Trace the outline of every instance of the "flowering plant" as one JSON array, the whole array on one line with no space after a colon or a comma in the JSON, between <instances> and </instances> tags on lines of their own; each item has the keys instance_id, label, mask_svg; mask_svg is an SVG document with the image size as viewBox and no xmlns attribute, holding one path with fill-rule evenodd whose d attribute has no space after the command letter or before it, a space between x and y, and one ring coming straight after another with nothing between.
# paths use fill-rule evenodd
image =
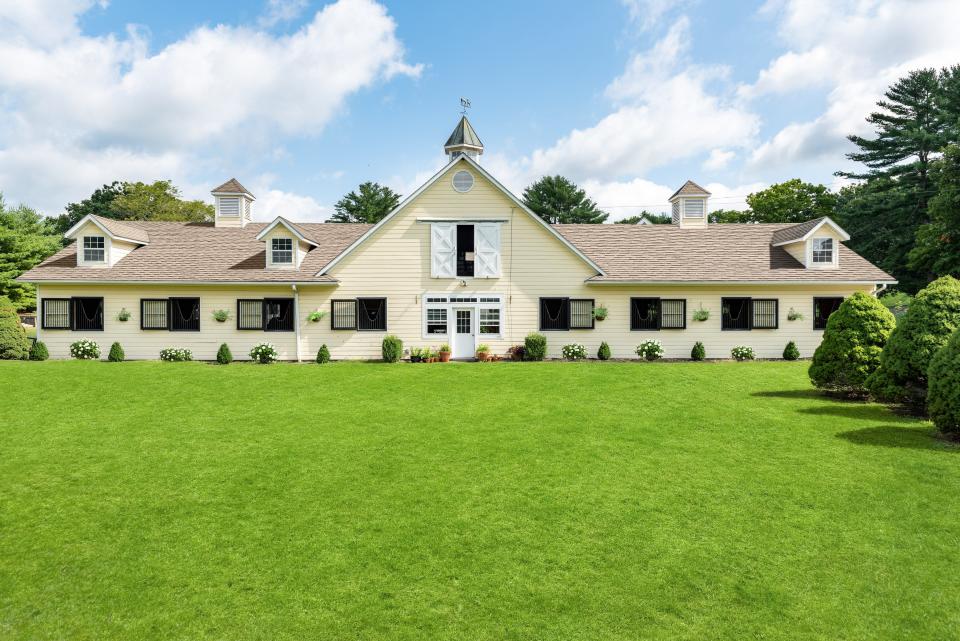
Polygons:
<instances>
[{"instance_id":1,"label":"flowering plant","mask_svg":"<svg viewBox=\"0 0 960 641\"><path fill-rule=\"evenodd\" d=\"M160 360L168 362L192 361L192 353L190 349L176 348L165 348L160 351Z\"/></svg>"},{"instance_id":2,"label":"flowering plant","mask_svg":"<svg viewBox=\"0 0 960 641\"><path fill-rule=\"evenodd\" d=\"M92 340L84 338L75 342L70 345L70 353L73 358L81 360L90 360L99 359L101 353L99 345Z\"/></svg>"},{"instance_id":3,"label":"flowering plant","mask_svg":"<svg viewBox=\"0 0 960 641\"><path fill-rule=\"evenodd\" d=\"M664 351L661 341L654 339L649 339L640 343L636 349L636 353L640 356L649 361L653 361L662 358Z\"/></svg>"},{"instance_id":4,"label":"flowering plant","mask_svg":"<svg viewBox=\"0 0 960 641\"><path fill-rule=\"evenodd\" d=\"M577 343L562 345L561 352L563 357L568 360L581 360L586 358L586 350L584 345Z\"/></svg>"},{"instance_id":5,"label":"flowering plant","mask_svg":"<svg viewBox=\"0 0 960 641\"><path fill-rule=\"evenodd\" d=\"M738 345L733 347L731 351L732 357L738 361L753 360L755 356L753 349L747 346Z\"/></svg>"},{"instance_id":6,"label":"flowering plant","mask_svg":"<svg viewBox=\"0 0 960 641\"><path fill-rule=\"evenodd\" d=\"M269 364L275 362L278 358L278 353L274 345L268 342L259 342L250 350L249 355L251 359L263 364Z\"/></svg>"}]
</instances>

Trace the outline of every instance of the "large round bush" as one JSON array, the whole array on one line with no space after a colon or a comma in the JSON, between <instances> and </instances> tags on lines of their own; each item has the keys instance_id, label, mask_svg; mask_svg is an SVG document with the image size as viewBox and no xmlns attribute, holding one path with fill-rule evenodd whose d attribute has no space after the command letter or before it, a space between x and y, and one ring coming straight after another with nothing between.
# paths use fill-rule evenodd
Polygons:
<instances>
[{"instance_id":1,"label":"large round bush","mask_svg":"<svg viewBox=\"0 0 960 641\"><path fill-rule=\"evenodd\" d=\"M0 296L0 360L24 360L28 358L30 346L29 340L12 303L8 298Z\"/></svg>"},{"instance_id":2,"label":"large round bush","mask_svg":"<svg viewBox=\"0 0 960 641\"><path fill-rule=\"evenodd\" d=\"M385 362L392 363L399 362L403 354L403 343L401 339L394 335L386 335L382 342L382 357Z\"/></svg>"},{"instance_id":3,"label":"large round bush","mask_svg":"<svg viewBox=\"0 0 960 641\"><path fill-rule=\"evenodd\" d=\"M950 336L960 325L960 281L948 275L936 280L918 293L907 312L893 331L881 355L879 368L868 378L867 389L880 400L905 403L920 411L926 404L927 371L934 354L946 343Z\"/></svg>"},{"instance_id":4,"label":"large round bush","mask_svg":"<svg viewBox=\"0 0 960 641\"><path fill-rule=\"evenodd\" d=\"M543 361L547 352L547 338L543 334L534 332L529 334L525 338L525 345L524 360L533 361Z\"/></svg>"},{"instance_id":5,"label":"large round bush","mask_svg":"<svg viewBox=\"0 0 960 641\"><path fill-rule=\"evenodd\" d=\"M941 432L955 436L960 436L960 329L954 333L945 346L934 355L928 370L929 385L928 390L928 411L931 419Z\"/></svg>"},{"instance_id":6,"label":"large round bush","mask_svg":"<svg viewBox=\"0 0 960 641\"><path fill-rule=\"evenodd\" d=\"M879 367L881 352L895 326L895 317L877 298L862 292L858 292L844 300L838 309L829 318L820 346L816 349L809 370L809 375L814 385L822 389L841 392L852 395L864 395L866 391L866 379Z\"/></svg>"}]
</instances>

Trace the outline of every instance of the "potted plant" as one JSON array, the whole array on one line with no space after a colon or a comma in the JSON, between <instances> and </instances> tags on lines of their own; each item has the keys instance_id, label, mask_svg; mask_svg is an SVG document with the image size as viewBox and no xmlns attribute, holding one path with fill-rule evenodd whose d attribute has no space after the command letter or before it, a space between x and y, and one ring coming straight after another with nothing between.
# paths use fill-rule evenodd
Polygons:
<instances>
[{"instance_id":1,"label":"potted plant","mask_svg":"<svg viewBox=\"0 0 960 641\"><path fill-rule=\"evenodd\" d=\"M508 354L513 361L523 361L525 353L525 345L519 344L511 346L508 350Z\"/></svg>"},{"instance_id":2,"label":"potted plant","mask_svg":"<svg viewBox=\"0 0 960 641\"><path fill-rule=\"evenodd\" d=\"M451 352L449 344L444 343L440 347L437 353L440 362L446 363L450 361L451 357Z\"/></svg>"},{"instance_id":3,"label":"potted plant","mask_svg":"<svg viewBox=\"0 0 960 641\"><path fill-rule=\"evenodd\" d=\"M488 360L489 353L490 349L487 344L480 344L476 349L476 357L478 361L484 361Z\"/></svg>"},{"instance_id":4,"label":"potted plant","mask_svg":"<svg viewBox=\"0 0 960 641\"><path fill-rule=\"evenodd\" d=\"M321 321L327 314L327 312L319 309L308 313L307 318L308 321L314 323Z\"/></svg>"},{"instance_id":5,"label":"potted plant","mask_svg":"<svg viewBox=\"0 0 960 641\"><path fill-rule=\"evenodd\" d=\"M796 321L803 320L804 317L802 313L798 311L791 307L788 312L787 317L788 321Z\"/></svg>"},{"instance_id":6,"label":"potted plant","mask_svg":"<svg viewBox=\"0 0 960 641\"><path fill-rule=\"evenodd\" d=\"M214 319L218 322L223 323L230 319L230 315L229 310L219 309L212 312L212 314Z\"/></svg>"},{"instance_id":7,"label":"potted plant","mask_svg":"<svg viewBox=\"0 0 960 641\"><path fill-rule=\"evenodd\" d=\"M131 317L131 313L123 307L118 314L117 318L121 322L127 322Z\"/></svg>"},{"instance_id":8,"label":"potted plant","mask_svg":"<svg viewBox=\"0 0 960 641\"><path fill-rule=\"evenodd\" d=\"M606 307L601 304L601 305L595 308L593 314L595 321L603 321L607 317L608 311Z\"/></svg>"},{"instance_id":9,"label":"potted plant","mask_svg":"<svg viewBox=\"0 0 960 641\"><path fill-rule=\"evenodd\" d=\"M410 352L410 359L411 363L418 363L422 361L424 356L424 348L412 348ZM429 352L429 348L425 351Z\"/></svg>"},{"instance_id":10,"label":"potted plant","mask_svg":"<svg viewBox=\"0 0 960 641\"><path fill-rule=\"evenodd\" d=\"M710 315L709 310L703 308L701 303L701 306L693 312L692 317L693 321L703 322L709 319Z\"/></svg>"}]
</instances>

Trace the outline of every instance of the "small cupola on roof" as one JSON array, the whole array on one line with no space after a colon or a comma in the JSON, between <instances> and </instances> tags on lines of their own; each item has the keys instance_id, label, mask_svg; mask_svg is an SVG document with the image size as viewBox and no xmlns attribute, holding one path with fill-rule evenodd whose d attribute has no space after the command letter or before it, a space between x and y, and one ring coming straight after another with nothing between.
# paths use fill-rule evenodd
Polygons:
<instances>
[{"instance_id":1,"label":"small cupola on roof","mask_svg":"<svg viewBox=\"0 0 960 641\"><path fill-rule=\"evenodd\" d=\"M691 180L687 180L669 199L672 207L672 222L681 227L703 228L707 226L707 203L710 193L706 190Z\"/></svg>"},{"instance_id":2,"label":"small cupola on roof","mask_svg":"<svg viewBox=\"0 0 960 641\"><path fill-rule=\"evenodd\" d=\"M252 203L256 198L234 178L231 179L211 191L215 199L215 227L245 227L252 219Z\"/></svg>"},{"instance_id":3,"label":"small cupola on roof","mask_svg":"<svg viewBox=\"0 0 960 641\"><path fill-rule=\"evenodd\" d=\"M463 115L456 127L449 137L444 146L444 150L450 160L452 160L461 155L465 155L475 160L483 153L484 147L481 141L466 116Z\"/></svg>"}]
</instances>

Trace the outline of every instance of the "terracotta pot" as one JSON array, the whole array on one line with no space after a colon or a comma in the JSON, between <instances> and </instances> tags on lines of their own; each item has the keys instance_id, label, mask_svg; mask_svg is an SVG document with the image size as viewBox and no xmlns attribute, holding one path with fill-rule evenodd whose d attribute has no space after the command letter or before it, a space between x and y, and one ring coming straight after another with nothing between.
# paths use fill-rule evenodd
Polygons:
<instances>
[{"instance_id":1,"label":"terracotta pot","mask_svg":"<svg viewBox=\"0 0 960 641\"><path fill-rule=\"evenodd\" d=\"M438 353L439 357L439 361L445 363L450 361L451 356L451 352L447 351L441 351Z\"/></svg>"},{"instance_id":2,"label":"terracotta pot","mask_svg":"<svg viewBox=\"0 0 960 641\"><path fill-rule=\"evenodd\" d=\"M489 357L489 353L487 352L476 352L476 357L478 361L487 361Z\"/></svg>"}]
</instances>

